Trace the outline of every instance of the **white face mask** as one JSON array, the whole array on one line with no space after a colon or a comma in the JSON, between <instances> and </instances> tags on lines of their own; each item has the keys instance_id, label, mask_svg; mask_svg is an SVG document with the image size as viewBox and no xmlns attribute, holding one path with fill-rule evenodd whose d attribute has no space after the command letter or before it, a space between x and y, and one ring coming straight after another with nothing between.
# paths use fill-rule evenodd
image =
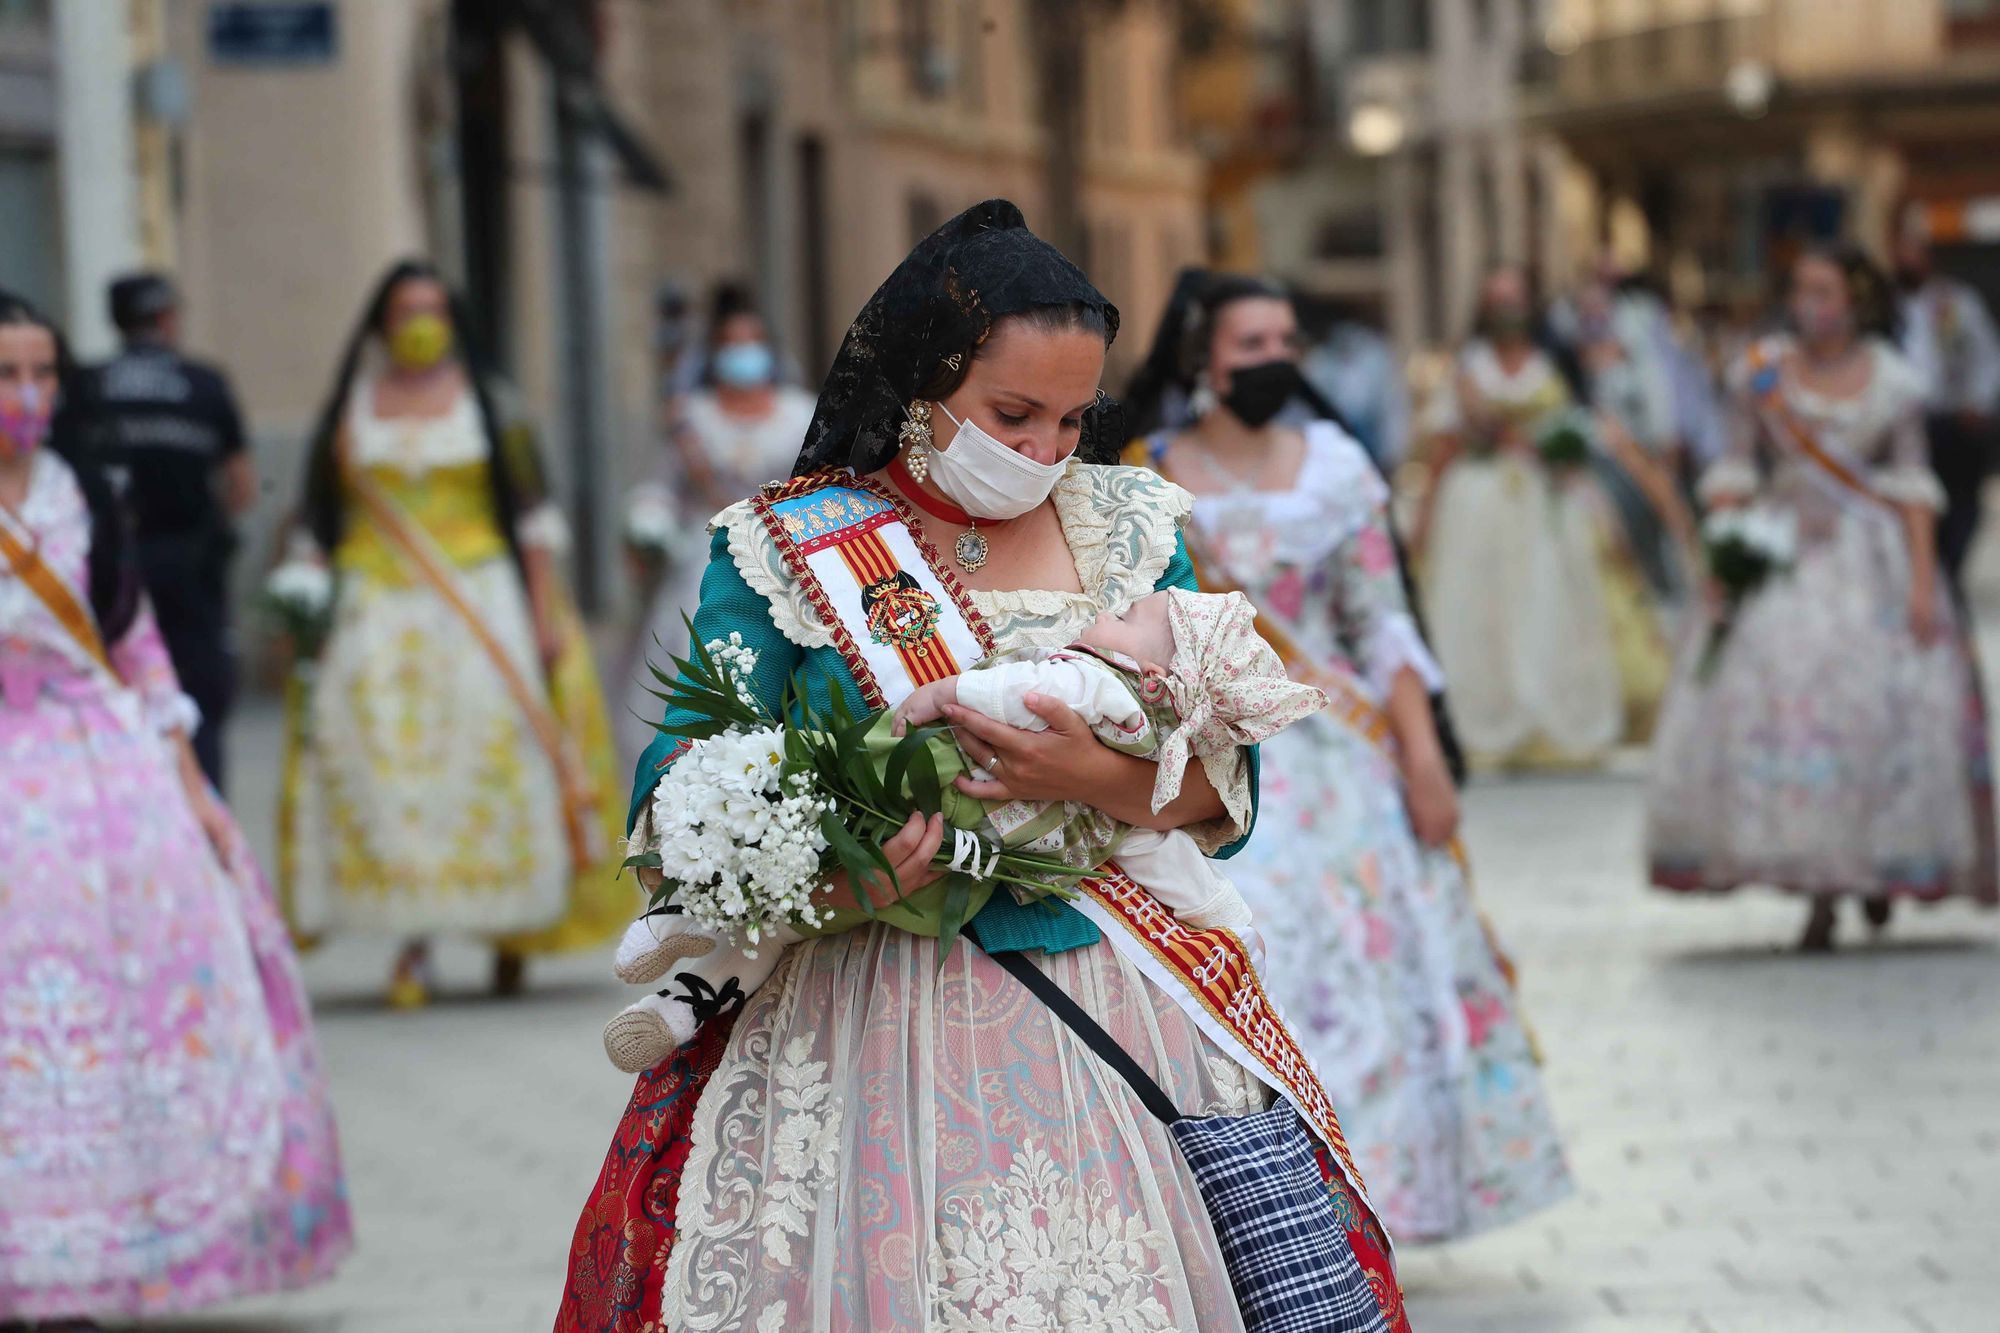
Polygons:
<instances>
[{"instance_id":1,"label":"white face mask","mask_svg":"<svg viewBox=\"0 0 2000 1333\"><path fill-rule=\"evenodd\" d=\"M958 428L948 448L932 450L928 477L944 495L976 518L1001 521L1022 515L1044 502L1068 466L1068 456L1045 466L999 442L970 418L960 421L939 403L939 408Z\"/></svg>"}]
</instances>

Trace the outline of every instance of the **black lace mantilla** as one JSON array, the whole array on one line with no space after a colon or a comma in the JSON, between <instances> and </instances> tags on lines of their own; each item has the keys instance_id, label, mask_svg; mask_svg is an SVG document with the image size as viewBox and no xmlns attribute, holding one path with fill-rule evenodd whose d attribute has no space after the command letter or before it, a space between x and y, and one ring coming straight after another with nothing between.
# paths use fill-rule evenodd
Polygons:
<instances>
[{"instance_id":1,"label":"black lace mantilla","mask_svg":"<svg viewBox=\"0 0 2000 1333\"><path fill-rule=\"evenodd\" d=\"M1038 307L1082 305L1102 311L1111 340L1118 330L1119 312L1064 255L1030 231L1018 206L995 198L967 210L922 241L878 289L851 326L823 388L794 475L829 466L848 466L863 474L883 467L894 453L907 406L952 355L970 356L1000 318ZM1123 441L1116 403L1105 397L1085 414L1079 456L1088 461L1113 461Z\"/></svg>"}]
</instances>

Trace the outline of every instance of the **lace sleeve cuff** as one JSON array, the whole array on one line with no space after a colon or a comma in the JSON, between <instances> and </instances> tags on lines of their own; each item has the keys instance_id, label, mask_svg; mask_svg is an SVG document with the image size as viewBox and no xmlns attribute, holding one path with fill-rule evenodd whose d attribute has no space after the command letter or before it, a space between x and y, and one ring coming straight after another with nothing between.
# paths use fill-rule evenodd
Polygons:
<instances>
[{"instance_id":1,"label":"lace sleeve cuff","mask_svg":"<svg viewBox=\"0 0 2000 1333\"><path fill-rule=\"evenodd\" d=\"M1754 494L1759 486L1756 468L1749 462L1739 459L1725 458L1710 466L1702 475L1698 488L1698 496L1705 503L1721 499L1743 498Z\"/></svg>"},{"instance_id":2,"label":"lace sleeve cuff","mask_svg":"<svg viewBox=\"0 0 2000 1333\"><path fill-rule=\"evenodd\" d=\"M569 526L559 507L551 501L543 501L521 516L516 525L516 533L522 546L541 549L557 555L568 552L571 545L571 534Z\"/></svg>"},{"instance_id":3,"label":"lace sleeve cuff","mask_svg":"<svg viewBox=\"0 0 2000 1333\"><path fill-rule=\"evenodd\" d=\"M200 726L202 715L199 706L184 692L176 689L147 695L144 700L144 714L148 726L160 735L179 733L191 736Z\"/></svg>"},{"instance_id":4,"label":"lace sleeve cuff","mask_svg":"<svg viewBox=\"0 0 2000 1333\"><path fill-rule=\"evenodd\" d=\"M1870 480L1877 493L1893 503L1935 510L1943 510L1946 499L1942 486L1929 468L1921 465L1907 465L1876 470Z\"/></svg>"},{"instance_id":5,"label":"lace sleeve cuff","mask_svg":"<svg viewBox=\"0 0 2000 1333\"><path fill-rule=\"evenodd\" d=\"M1364 648L1366 680L1380 698L1386 699L1397 673L1406 667L1415 672L1429 693L1437 693L1444 686L1444 674L1419 632L1412 616L1406 613L1394 613L1383 618L1369 635Z\"/></svg>"},{"instance_id":6,"label":"lace sleeve cuff","mask_svg":"<svg viewBox=\"0 0 2000 1333\"><path fill-rule=\"evenodd\" d=\"M1245 751L1239 748L1217 754L1197 756L1205 772L1220 796L1225 809L1223 816L1188 826L1182 830L1190 835L1205 855L1210 855L1242 837L1250 825L1252 817L1252 799L1249 762Z\"/></svg>"}]
</instances>

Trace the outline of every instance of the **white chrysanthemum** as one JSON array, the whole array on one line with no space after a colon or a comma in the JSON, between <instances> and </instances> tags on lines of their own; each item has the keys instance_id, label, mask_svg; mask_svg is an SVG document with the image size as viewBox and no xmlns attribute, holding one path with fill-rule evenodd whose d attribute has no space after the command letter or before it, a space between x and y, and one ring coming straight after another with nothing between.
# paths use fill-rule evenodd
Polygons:
<instances>
[{"instance_id":1,"label":"white chrysanthemum","mask_svg":"<svg viewBox=\"0 0 2000 1333\"><path fill-rule=\"evenodd\" d=\"M821 859L827 845L818 823L830 806L815 795L809 776L783 774L783 731L775 728L745 733L726 733L697 742L659 782L652 799L652 819L664 876L675 885L674 900L698 923L735 934L752 944L780 922L814 924L821 916L811 897L821 881ZM721 647L748 653L739 643Z\"/></svg>"}]
</instances>

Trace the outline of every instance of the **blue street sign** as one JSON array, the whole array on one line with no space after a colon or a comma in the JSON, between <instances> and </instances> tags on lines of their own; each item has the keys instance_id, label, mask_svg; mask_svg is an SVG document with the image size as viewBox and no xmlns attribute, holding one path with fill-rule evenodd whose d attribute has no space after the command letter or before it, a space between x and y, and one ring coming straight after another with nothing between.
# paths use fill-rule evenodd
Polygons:
<instances>
[{"instance_id":1,"label":"blue street sign","mask_svg":"<svg viewBox=\"0 0 2000 1333\"><path fill-rule=\"evenodd\" d=\"M331 63L337 55L337 29L335 7L331 0L318 0L306 3L211 3L208 15L208 46L211 59L218 63L237 65L306 65Z\"/></svg>"}]
</instances>

